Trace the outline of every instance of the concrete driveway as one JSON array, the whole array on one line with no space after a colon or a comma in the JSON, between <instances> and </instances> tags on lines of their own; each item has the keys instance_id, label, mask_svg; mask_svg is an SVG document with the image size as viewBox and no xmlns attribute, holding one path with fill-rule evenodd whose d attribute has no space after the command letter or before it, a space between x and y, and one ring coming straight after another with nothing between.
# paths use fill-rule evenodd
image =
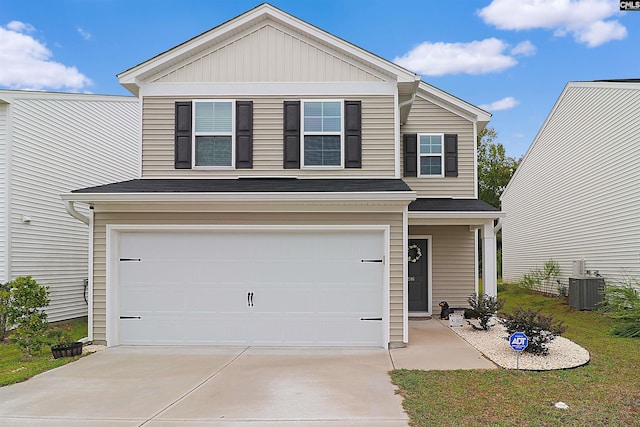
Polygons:
<instances>
[{"instance_id":1,"label":"concrete driveway","mask_svg":"<svg viewBox=\"0 0 640 427\"><path fill-rule=\"evenodd\" d=\"M194 347L117 347L110 348L75 362L37 376L23 383L0 388L0 425L69 426L181 426L186 425L231 426L406 426L409 420L402 408L402 398L397 395L388 375L392 367L389 352L383 349L337 349Z\"/></svg>"}]
</instances>

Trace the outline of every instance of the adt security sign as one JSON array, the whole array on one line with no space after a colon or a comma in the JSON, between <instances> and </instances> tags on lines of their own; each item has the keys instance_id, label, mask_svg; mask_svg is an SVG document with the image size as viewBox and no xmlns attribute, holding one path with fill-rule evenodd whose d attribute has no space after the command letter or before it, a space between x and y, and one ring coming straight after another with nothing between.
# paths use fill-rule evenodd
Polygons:
<instances>
[{"instance_id":1,"label":"adt security sign","mask_svg":"<svg viewBox=\"0 0 640 427\"><path fill-rule=\"evenodd\" d=\"M523 351L528 345L528 337L522 332L516 332L510 336L509 341L510 346L516 351Z\"/></svg>"}]
</instances>

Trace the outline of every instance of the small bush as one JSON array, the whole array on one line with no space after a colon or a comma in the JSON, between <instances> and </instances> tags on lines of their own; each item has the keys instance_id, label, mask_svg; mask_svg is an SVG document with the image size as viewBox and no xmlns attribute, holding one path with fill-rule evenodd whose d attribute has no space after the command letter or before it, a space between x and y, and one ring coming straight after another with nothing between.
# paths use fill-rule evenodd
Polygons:
<instances>
[{"instance_id":1,"label":"small bush","mask_svg":"<svg viewBox=\"0 0 640 427\"><path fill-rule=\"evenodd\" d=\"M469 321L467 323L475 329L478 330L487 330L493 325L489 323L490 319L502 308L504 301L495 297L484 294L479 295L474 293L467 298L467 300L478 320L481 326L479 327Z\"/></svg>"},{"instance_id":2,"label":"small bush","mask_svg":"<svg viewBox=\"0 0 640 427\"><path fill-rule=\"evenodd\" d=\"M563 322L554 320L552 316L545 316L540 314L540 310L533 310L518 308L511 313L503 314L503 318L499 320L505 327L510 337L514 332L522 332L528 337L529 342L524 351L537 355L548 355L549 350L547 346L556 336L560 335L566 331L566 327Z\"/></svg>"},{"instance_id":3,"label":"small bush","mask_svg":"<svg viewBox=\"0 0 640 427\"><path fill-rule=\"evenodd\" d=\"M614 285L607 285L604 294L604 300L601 304L600 309L610 317L618 321L613 327L612 334L623 337L640 337L640 295L638 289L640 289L640 283L634 279L630 279L625 283Z\"/></svg>"},{"instance_id":4,"label":"small bush","mask_svg":"<svg viewBox=\"0 0 640 427\"><path fill-rule=\"evenodd\" d=\"M43 309L49 304L48 289L40 285L30 276L19 277L7 284L10 288L10 296L7 311L7 319L10 325L16 326L12 332L10 339L18 345L24 352L23 359L31 358L34 353L39 351L47 341L45 334L48 328L47 316Z\"/></svg>"}]
</instances>

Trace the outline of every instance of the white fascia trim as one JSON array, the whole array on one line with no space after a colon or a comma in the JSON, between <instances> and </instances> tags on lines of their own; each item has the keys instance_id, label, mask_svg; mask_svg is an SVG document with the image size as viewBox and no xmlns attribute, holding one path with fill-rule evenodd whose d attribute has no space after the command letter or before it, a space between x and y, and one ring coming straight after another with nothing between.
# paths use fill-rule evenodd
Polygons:
<instances>
[{"instance_id":1,"label":"white fascia trim","mask_svg":"<svg viewBox=\"0 0 640 427\"><path fill-rule=\"evenodd\" d=\"M387 82L316 82L312 83L300 82L252 82L246 83L239 82L235 83L151 83L143 85L140 89L140 96L172 96L184 98L195 96L201 97L205 94L212 96L236 97L249 96L276 96L280 97L291 96L299 97L308 96L344 95L348 96L369 95L392 95L397 91L396 84Z\"/></svg>"},{"instance_id":2,"label":"white fascia trim","mask_svg":"<svg viewBox=\"0 0 640 427\"><path fill-rule=\"evenodd\" d=\"M482 223L483 223L490 219L492 220L501 218L505 216L505 212L487 211L435 211L421 212L409 211L409 219L471 219L469 220L478 219L483 220Z\"/></svg>"},{"instance_id":3,"label":"white fascia trim","mask_svg":"<svg viewBox=\"0 0 640 427\"><path fill-rule=\"evenodd\" d=\"M347 192L341 193L319 192L260 193L70 193L61 195L62 200L87 203L98 202L186 202L192 201L207 202L223 202L227 201L234 202L251 201L282 202L319 201L412 201L416 199L416 192L396 191L398 192Z\"/></svg>"}]
</instances>

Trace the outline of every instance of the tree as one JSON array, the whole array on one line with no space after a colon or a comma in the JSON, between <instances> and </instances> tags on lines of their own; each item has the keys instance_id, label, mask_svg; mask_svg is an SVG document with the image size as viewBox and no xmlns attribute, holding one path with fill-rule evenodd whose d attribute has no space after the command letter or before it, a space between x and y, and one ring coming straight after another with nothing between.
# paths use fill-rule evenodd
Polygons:
<instances>
[{"instance_id":1,"label":"tree","mask_svg":"<svg viewBox=\"0 0 640 427\"><path fill-rule=\"evenodd\" d=\"M501 208L500 197L510 180L518 165L519 161L506 155L505 147L500 143L493 143L498 135L494 128L489 127L482 130L478 133L477 145L478 149L478 191L479 199L484 201L497 208Z\"/></svg>"}]
</instances>

